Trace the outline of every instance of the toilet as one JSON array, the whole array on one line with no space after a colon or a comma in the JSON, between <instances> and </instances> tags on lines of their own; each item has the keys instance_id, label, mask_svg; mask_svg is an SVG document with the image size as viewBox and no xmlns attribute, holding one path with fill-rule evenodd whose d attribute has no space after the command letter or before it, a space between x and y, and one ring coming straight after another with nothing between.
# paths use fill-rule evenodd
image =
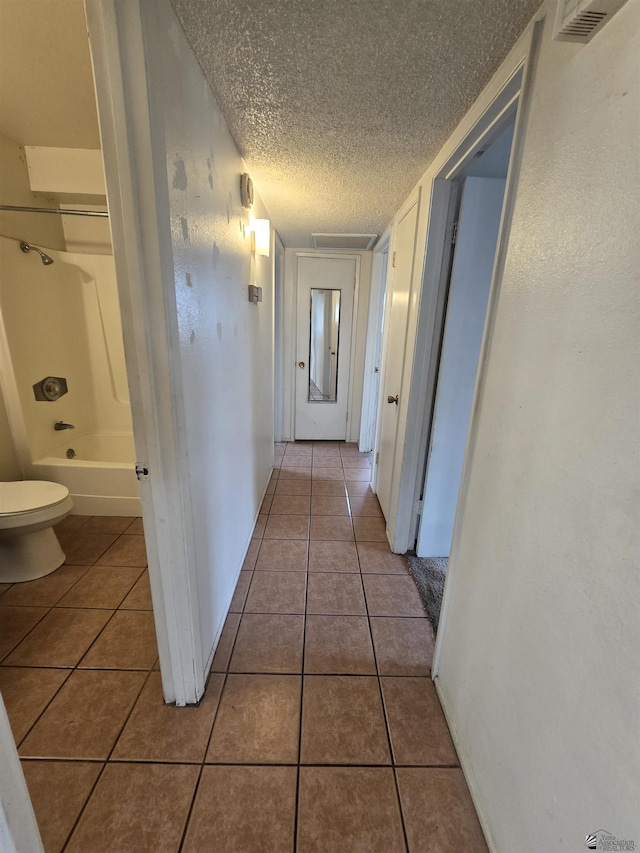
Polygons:
<instances>
[{"instance_id":1,"label":"toilet","mask_svg":"<svg viewBox=\"0 0 640 853\"><path fill-rule=\"evenodd\" d=\"M65 557L52 526L66 517L74 506L67 488L59 484L45 481L19 481L14 482L0 482L0 583L11 583L31 580L42 577L54 571L64 562Z\"/></svg>"}]
</instances>

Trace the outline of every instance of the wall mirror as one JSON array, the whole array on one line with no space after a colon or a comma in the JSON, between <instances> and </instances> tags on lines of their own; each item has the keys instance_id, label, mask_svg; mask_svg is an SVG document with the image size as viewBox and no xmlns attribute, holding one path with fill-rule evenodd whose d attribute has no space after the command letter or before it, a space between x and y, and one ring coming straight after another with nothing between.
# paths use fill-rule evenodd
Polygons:
<instances>
[{"instance_id":1,"label":"wall mirror","mask_svg":"<svg viewBox=\"0 0 640 853\"><path fill-rule=\"evenodd\" d=\"M339 359L340 305L341 293L340 289L319 289L311 288L310 320L309 388L308 401L313 402L337 402L338 363Z\"/></svg>"}]
</instances>

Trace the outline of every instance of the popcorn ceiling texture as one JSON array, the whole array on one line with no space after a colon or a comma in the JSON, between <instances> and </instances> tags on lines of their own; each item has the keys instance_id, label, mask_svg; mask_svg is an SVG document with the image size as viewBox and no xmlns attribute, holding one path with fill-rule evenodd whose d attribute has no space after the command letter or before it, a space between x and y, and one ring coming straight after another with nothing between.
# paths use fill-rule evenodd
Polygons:
<instances>
[{"instance_id":1,"label":"popcorn ceiling texture","mask_svg":"<svg viewBox=\"0 0 640 853\"><path fill-rule=\"evenodd\" d=\"M309 247L312 231L381 233L539 7L538 0L267 0L171 0L278 232L288 247Z\"/></svg>"}]
</instances>

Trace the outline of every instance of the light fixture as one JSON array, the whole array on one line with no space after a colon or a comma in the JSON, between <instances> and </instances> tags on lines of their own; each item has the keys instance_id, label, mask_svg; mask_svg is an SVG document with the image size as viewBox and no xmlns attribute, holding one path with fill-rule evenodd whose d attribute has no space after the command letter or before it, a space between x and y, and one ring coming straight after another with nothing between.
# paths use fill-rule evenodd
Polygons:
<instances>
[{"instance_id":1,"label":"light fixture","mask_svg":"<svg viewBox=\"0 0 640 853\"><path fill-rule=\"evenodd\" d=\"M268 257L270 254L271 232L270 225L270 220L266 219L254 219L250 226L252 234L252 248L256 254Z\"/></svg>"}]
</instances>

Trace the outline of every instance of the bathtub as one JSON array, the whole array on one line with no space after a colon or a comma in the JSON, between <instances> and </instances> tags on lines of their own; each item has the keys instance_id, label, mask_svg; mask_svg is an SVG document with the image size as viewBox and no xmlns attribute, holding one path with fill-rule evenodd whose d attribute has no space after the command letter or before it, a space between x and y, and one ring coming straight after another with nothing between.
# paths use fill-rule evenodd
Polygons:
<instances>
[{"instance_id":1,"label":"bathtub","mask_svg":"<svg viewBox=\"0 0 640 853\"><path fill-rule=\"evenodd\" d=\"M74 504L72 514L94 515L140 516L141 512L138 484L135 474L135 451L132 433L104 433L77 435L70 431L63 434L64 441L30 466L29 479L49 480L66 486L70 491ZM75 457L67 458L68 450L75 450Z\"/></svg>"}]
</instances>

